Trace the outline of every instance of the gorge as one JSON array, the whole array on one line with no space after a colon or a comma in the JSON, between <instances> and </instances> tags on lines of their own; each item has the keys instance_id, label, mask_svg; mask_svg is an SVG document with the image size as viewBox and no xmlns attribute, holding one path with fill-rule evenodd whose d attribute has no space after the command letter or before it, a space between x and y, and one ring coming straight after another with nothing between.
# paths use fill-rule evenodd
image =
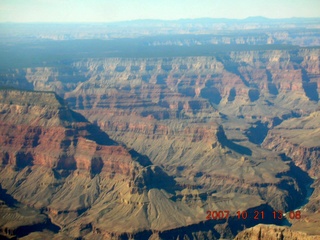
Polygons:
<instances>
[{"instance_id":1,"label":"gorge","mask_svg":"<svg viewBox=\"0 0 320 240\"><path fill-rule=\"evenodd\" d=\"M3 63L0 73L0 184L1 188L0 227L2 236L29 239L47 236L54 239L229 239L249 239L271 227L288 239L293 236L319 237L320 213L319 161L320 157L320 110L319 105L320 83L320 49L316 46L242 45L228 46L231 50L210 50L212 46L200 45L207 52L197 55L198 45L169 48L160 54L156 46L151 46L137 57L125 56L105 56L100 52L90 52L90 40L74 40L72 49L69 42L45 40L37 44L53 54L46 64L41 61L42 56L35 49L33 54L40 56L25 63L14 63L7 69ZM207 220L207 211L228 211L229 218ZM290 227L280 227L284 222L272 213L286 212ZM143 47L132 40L129 53L139 52ZM301 218L289 219L289 211L301 211ZM242 219L237 212L247 211L249 219ZM312 183L312 195L308 196L307 187ZM54 55L58 45L62 58ZM307 197L311 197L306 205L298 210ZM101 41L100 45L116 44ZM188 49L184 57L179 53Z\"/></svg>"}]
</instances>

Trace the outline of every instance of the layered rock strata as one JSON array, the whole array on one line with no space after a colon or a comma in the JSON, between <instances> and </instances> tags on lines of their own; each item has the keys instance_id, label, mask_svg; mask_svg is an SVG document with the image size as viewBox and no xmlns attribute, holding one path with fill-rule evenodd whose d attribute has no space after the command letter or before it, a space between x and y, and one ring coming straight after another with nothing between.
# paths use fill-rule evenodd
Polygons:
<instances>
[{"instance_id":1,"label":"layered rock strata","mask_svg":"<svg viewBox=\"0 0 320 240\"><path fill-rule=\"evenodd\" d=\"M308 235L305 233L296 231L292 231L290 228L286 227L281 227L273 225L264 225L260 224L252 228L247 229L238 234L235 238L235 240L259 239L264 240L275 240L279 239L288 240L298 240L300 239L315 240L320 238L320 236L312 236Z\"/></svg>"},{"instance_id":2,"label":"layered rock strata","mask_svg":"<svg viewBox=\"0 0 320 240\"><path fill-rule=\"evenodd\" d=\"M319 100L320 74L319 49L235 52L212 57L164 58L136 59L89 59L68 63L62 68L57 67L18 69L2 74L2 84L15 84L14 79L22 79L16 85L27 88L41 90L55 90L75 109L108 134L102 132L78 114L71 111L55 93L37 93L13 91L3 91L1 95L1 146L0 159L4 167L2 171L2 186L18 200L37 208L44 209L55 223L62 227L61 233L78 237L93 234L112 237L124 234L137 234L146 231L168 231L198 224L203 221L207 210L226 209L234 212L267 203L275 210L289 210L301 204L306 193L303 186L307 177L292 164L291 160L280 154L284 152L300 167L316 177L318 156L315 144L317 131L313 128L302 128L293 135L285 129L294 122L284 123L273 130L269 131L284 120L294 117L307 116L317 108ZM299 142L293 143L293 136L308 137L305 146ZM262 136L252 141L250 135L252 131L261 132ZM140 226L132 224L137 215L140 222ZM262 148L255 144L264 141ZM127 230L129 221L133 227ZM279 151L274 153L264 148ZM134 149L129 151L124 145Z\"/></svg>"},{"instance_id":3,"label":"layered rock strata","mask_svg":"<svg viewBox=\"0 0 320 240\"><path fill-rule=\"evenodd\" d=\"M262 145L263 147L279 152L283 152L295 162L295 164L306 171L308 171L311 176L316 177L320 177L320 112L318 111L313 113L308 116L299 118L295 118L288 120L284 121L283 123L271 130L269 132L267 136Z\"/></svg>"},{"instance_id":4,"label":"layered rock strata","mask_svg":"<svg viewBox=\"0 0 320 240\"><path fill-rule=\"evenodd\" d=\"M169 144L173 149L173 156L177 155L176 148L186 149L182 142L190 144L191 151L187 151L186 159L173 157L169 165L157 160L164 167L156 166L146 157L117 143L79 114L70 110L60 97L53 93L31 92L12 90L0 90L1 161L0 180L2 189L20 203L39 210L55 225L61 229L58 235L62 236L100 238L140 236L139 234L150 236L154 233L169 234L178 237L185 234L173 230L183 228L187 231L196 233L206 219L206 210L230 210L230 216L234 217L236 211L264 205L270 212L272 208L286 210L298 205L305 195L299 175L293 166L283 161L275 154L271 157L260 157L267 152L250 152L247 147L233 142L227 138L222 127L215 123L210 124L211 130L207 131L200 126L184 125L166 130L159 128L159 136L153 140L163 142L163 138L170 137ZM199 156L193 155L194 161L189 162L188 156L192 151L206 147L208 152L198 151ZM224 235L223 230L212 230L217 223L210 221L210 228L218 237ZM178 132L181 139L175 139L170 131ZM223 218L218 224L227 224ZM9 232L14 233L14 229L5 228ZM142 125L139 129L149 129ZM210 231L205 226L206 234Z\"/></svg>"}]
</instances>

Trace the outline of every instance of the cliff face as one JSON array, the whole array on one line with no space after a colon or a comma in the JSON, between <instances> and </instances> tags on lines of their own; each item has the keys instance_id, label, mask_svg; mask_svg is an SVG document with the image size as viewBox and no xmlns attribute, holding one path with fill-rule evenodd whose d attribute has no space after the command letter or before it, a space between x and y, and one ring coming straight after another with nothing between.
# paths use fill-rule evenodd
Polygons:
<instances>
[{"instance_id":1,"label":"cliff face","mask_svg":"<svg viewBox=\"0 0 320 240\"><path fill-rule=\"evenodd\" d=\"M264 147L279 152L283 152L294 161L296 165L309 172L310 176L318 177L320 173L320 147L319 143L320 135L320 112L315 112L306 117L299 118L287 120L275 128L270 131L267 136L262 145Z\"/></svg>"},{"instance_id":2,"label":"cliff face","mask_svg":"<svg viewBox=\"0 0 320 240\"><path fill-rule=\"evenodd\" d=\"M285 119L310 113L317 107L319 92L319 49L310 50L234 52L213 57L166 58L158 59L110 59L96 60L92 59L73 63L74 69L80 69L88 79L64 94L64 98L69 102L71 106L99 126L116 140L124 143L149 157L154 163L161 164L169 171L175 174L173 165L184 166L184 171L178 171L189 179L190 173L186 170L197 172L214 172L217 166L222 166L218 159L240 159L244 153L250 161L264 159L269 153L258 154L260 149L247 143L247 138L244 133L255 123L260 122L265 126L264 133ZM223 131L226 137L235 140L240 144L231 144L227 146L231 151L221 146L216 136ZM222 131L219 127L219 123L223 125ZM263 141L265 135L260 138Z\"/></svg>"},{"instance_id":3,"label":"cliff face","mask_svg":"<svg viewBox=\"0 0 320 240\"><path fill-rule=\"evenodd\" d=\"M131 170L131 156L122 146L113 146L114 142L109 137L83 118L82 116L71 111L63 104L63 100L53 93L27 92L10 90L8 91L1 91L0 103L1 113L0 117L1 135L0 141L1 147L1 156L2 164L16 165L19 169L28 166L39 165L51 168L70 170L83 169L93 173L102 171L107 172L114 172L129 176ZM104 137L102 140L93 141L93 138ZM105 143L103 145L96 144L97 142ZM117 166L111 168L116 162Z\"/></svg>"},{"instance_id":4,"label":"cliff face","mask_svg":"<svg viewBox=\"0 0 320 240\"><path fill-rule=\"evenodd\" d=\"M223 123L227 135L233 135L238 128L242 132L247 132L251 124L262 123L265 127L265 131L284 120L295 116L306 115L312 112L318 106L320 79L319 49L300 49L302 50L243 51L221 54L214 57L201 57L142 59L89 59L68 63L62 68L32 68L14 71L14 76L22 78L35 89L42 90L54 90L64 97L73 109L79 111L91 121L99 126L115 139L135 148L156 162L172 162L172 153L176 153L176 158L186 157L179 149L186 149L180 146L172 147L169 155L163 156L171 147L154 142L163 137L163 140L176 138L185 139L175 136L188 133L188 137L192 143L200 142L206 138L204 148L211 148L215 143L215 123ZM2 81L9 82L12 72L2 77ZM233 136L238 139L244 140L242 133ZM238 118L237 123L228 120ZM261 136L259 141L263 141L265 136ZM153 148L147 145L158 146ZM207 128L209 132L203 130Z\"/></svg>"},{"instance_id":5,"label":"cliff face","mask_svg":"<svg viewBox=\"0 0 320 240\"><path fill-rule=\"evenodd\" d=\"M115 104L115 96L133 100L133 103L148 103L147 100L162 107L171 109L186 110L190 98L195 101L195 97L222 107L239 104L246 106L252 104L264 104L268 109L268 102L276 105L281 104L287 107L294 107L292 102L295 98L298 105L308 107L306 102L312 103L319 100L319 49L302 49L300 50L244 51L221 54L214 57L155 58L127 59L114 58L104 59L89 59L67 63L62 67L53 67L20 69L12 70L2 74L2 82L8 84L15 84L16 79L22 79L36 90L53 90L63 95L65 93L73 107L82 108L89 108L93 106L108 106L102 104ZM173 101L178 97L182 101ZM288 92L291 97L284 97ZM23 80L16 84L23 84ZM243 111L245 115L250 113ZM196 107L188 106L192 109Z\"/></svg>"},{"instance_id":6,"label":"cliff face","mask_svg":"<svg viewBox=\"0 0 320 240\"><path fill-rule=\"evenodd\" d=\"M95 205L105 207L104 203L115 204L119 201L119 208L129 203L132 208L136 204L143 206L143 202L147 200L145 194L161 180L161 188L171 191L175 188L175 183L160 167L151 166L151 162L147 158L116 143L97 127L88 122L83 116L70 110L65 104L63 100L54 93L32 92L13 90L0 90L0 118L1 184L1 197L5 198L4 206L1 210L4 218L1 222L1 231L10 236L16 235L23 236L23 228L27 232L40 230L47 227L48 218L56 225L62 228ZM15 206L17 204L23 204L42 211L42 215L37 211L31 211L30 218L23 218ZM119 231L124 231L123 224L119 223ZM114 231L110 227L107 231ZM138 230L134 227L131 231ZM89 223L95 226L94 222Z\"/></svg>"},{"instance_id":7,"label":"cliff face","mask_svg":"<svg viewBox=\"0 0 320 240\"><path fill-rule=\"evenodd\" d=\"M78 237L88 236L105 237L137 236L144 234L151 236L153 231L172 234L177 237L184 235L173 230L185 227L186 231L197 233L206 217L206 210L227 209L233 218L237 210L251 207L265 205L270 209L289 209L297 205L304 195L301 183L290 164L281 161L280 157L271 153L253 151L228 139L222 127L216 123L191 124L193 119L188 119L179 126L174 123L152 126L152 121L158 121L149 116L151 127L142 122L124 126L125 133L121 131L120 124L113 126L118 134L126 137L130 135L146 149L162 167L156 166L145 156L118 144L79 114L70 110L60 97L53 93L29 92L13 90L1 90L0 105L1 161L0 178L1 188L18 202L42 212L33 213L39 224L50 220L55 226L61 228L59 235ZM17 225L17 217L5 220L2 230L10 235L17 235L26 222ZM172 159L169 163L162 162L157 146L167 150L165 159ZM224 229L214 232L218 236L222 235ZM147 146L148 141L159 145ZM216 224L213 220L210 224L213 228ZM116 113L117 117L127 116ZM223 219L222 224L228 224Z\"/></svg>"},{"instance_id":8,"label":"cliff face","mask_svg":"<svg viewBox=\"0 0 320 240\"><path fill-rule=\"evenodd\" d=\"M277 117L287 116L291 114L303 114L312 112L316 108L319 97L320 78L319 49L306 49L304 50L243 51L222 54L212 57L161 58L122 59L118 58L100 59L89 59L67 63L62 67L54 67L18 69L3 73L1 80L3 84L19 85L37 90L51 90L56 92L67 100L71 107L78 110L84 109L88 110L92 108L98 109L113 108L114 112L130 108L135 110L135 114L145 117L149 115L157 119L164 119L182 117L191 117L196 113L201 112L203 116L217 109L227 115L237 116L265 121ZM22 79L18 84L16 79Z\"/></svg>"},{"instance_id":9,"label":"cliff face","mask_svg":"<svg viewBox=\"0 0 320 240\"><path fill-rule=\"evenodd\" d=\"M209 57L119 59L88 59L66 63L64 67L57 67L18 69L2 74L1 84L15 83L13 79L22 79L17 85L38 90L55 90L76 112L71 111L59 96L52 93L1 91L0 104L0 135L1 187L16 199L28 205L45 211L53 222L62 228L61 232L75 237L96 235L110 237L125 234L148 234L152 231L169 231L186 227L191 232L205 219L207 210L229 210L234 214L238 211L267 204L276 210L288 210L300 205L306 194L303 187L306 176L281 154L285 152L296 164L317 177L319 153L317 143L318 126L301 124L307 121L317 122L318 114L309 115L317 108L319 100L320 78L319 49L296 50L235 52ZM297 119L285 121L283 120L301 116L301 123L292 128ZM252 133L260 136L252 141ZM219 231L216 237L224 235ZM124 145L134 149L129 151ZM86 117L93 125L79 114Z\"/></svg>"},{"instance_id":10,"label":"cliff face","mask_svg":"<svg viewBox=\"0 0 320 240\"><path fill-rule=\"evenodd\" d=\"M320 223L319 218L320 214L319 210L320 204L319 182L320 170L320 146L319 142L320 136L320 116L319 111L316 111L309 115L309 116L291 119L285 121L275 128L270 130L262 145L264 147L280 153L282 152L298 166L306 171L315 179L313 184L311 185L312 191L309 195L308 204L303 207L301 219L292 221L292 229L296 231L301 231L306 232L312 235L320 235L319 226Z\"/></svg>"},{"instance_id":11,"label":"cliff face","mask_svg":"<svg viewBox=\"0 0 320 240\"><path fill-rule=\"evenodd\" d=\"M272 240L281 239L286 240L303 239L314 240L319 239L320 236L311 236L304 233L290 230L290 228L286 227L281 227L273 225L264 225L260 224L252 228L247 229L238 234L235 238L235 240L255 239L268 240Z\"/></svg>"}]
</instances>

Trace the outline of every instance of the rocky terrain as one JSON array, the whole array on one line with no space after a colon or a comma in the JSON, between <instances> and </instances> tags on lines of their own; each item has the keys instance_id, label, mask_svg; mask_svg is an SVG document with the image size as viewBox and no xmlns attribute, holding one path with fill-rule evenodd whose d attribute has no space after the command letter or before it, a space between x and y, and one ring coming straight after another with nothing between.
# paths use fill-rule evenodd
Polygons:
<instances>
[{"instance_id":1,"label":"rocky terrain","mask_svg":"<svg viewBox=\"0 0 320 240\"><path fill-rule=\"evenodd\" d=\"M309 236L306 234L302 232L298 232L290 230L290 228L286 227L281 227L273 225L264 225L260 224L252 228L247 229L240 233L236 236L235 240L244 240L255 239L276 240L280 239L287 240L300 240L298 239L315 240L320 238L316 236Z\"/></svg>"},{"instance_id":2,"label":"rocky terrain","mask_svg":"<svg viewBox=\"0 0 320 240\"><path fill-rule=\"evenodd\" d=\"M54 66L19 67L0 70L0 85L6 88L0 91L0 154L1 212L0 227L3 235L22 237L28 239L45 235L53 238L120 239L164 239L173 238L206 239L233 238L242 230L258 224L286 224L272 217L272 211L291 211L305 205L301 210L302 219L291 220L291 228L258 225L239 234L237 239L247 239L264 235L263 239L298 238L320 234L317 228L319 224L319 140L320 49L316 48L302 48L259 50L245 50L218 52L209 56L146 57L88 58L64 59ZM237 211L245 211L254 216L255 211L264 211L269 217L245 220L237 218ZM206 220L207 211L230 211L230 219ZM27 90L9 90L7 86ZM268 236L269 229L273 229L275 234Z\"/></svg>"},{"instance_id":3,"label":"rocky terrain","mask_svg":"<svg viewBox=\"0 0 320 240\"><path fill-rule=\"evenodd\" d=\"M320 112L316 111L309 115L309 116L287 120L280 124L280 125L269 131L267 136L262 145L263 147L274 150L274 151L283 152L294 161L297 166L306 171L310 173L308 174L313 177L320 177L320 148L318 143L320 138Z\"/></svg>"},{"instance_id":4,"label":"rocky terrain","mask_svg":"<svg viewBox=\"0 0 320 240\"><path fill-rule=\"evenodd\" d=\"M161 179L162 183L161 187L169 191L175 189L175 182L158 167L152 166L150 161L145 157L116 143L98 128L87 121L80 115L72 111L64 104L63 100L54 93L30 92L11 90L1 90L0 100L1 112L1 191L4 198L2 204L2 233L11 236L24 236L29 232L46 229L48 222L52 222L55 229L63 229L85 212L90 219L91 230L96 227L94 223L107 215L114 216L113 223L107 230L113 232L124 231L124 224L128 224L130 220L125 211L133 211L132 218L142 210L150 197L155 194L166 198L166 190L153 190ZM83 229L74 230L70 235L80 235ZM130 232L142 227L132 225L132 229L125 229ZM88 213L90 211L100 215L98 217ZM119 220L119 226L112 225ZM146 216L142 213L142 221ZM145 219L147 227L149 222Z\"/></svg>"},{"instance_id":5,"label":"rocky terrain","mask_svg":"<svg viewBox=\"0 0 320 240\"><path fill-rule=\"evenodd\" d=\"M267 209L271 211L270 207L286 210L299 203L293 200L283 200L299 195L304 196L303 182L295 173L295 167L282 161L276 154L273 159L264 159L256 160L249 155L245 158L235 151L232 142L227 139L221 126L212 125L211 150L224 153L215 157L217 165L232 164L236 170L226 172L220 171L215 173L213 168L203 173L191 173L196 167L191 166L167 170L170 174L178 170L175 175L170 176L160 166L156 166L146 157L115 142L80 115L70 110L61 98L53 93L19 91L15 90L1 90L1 157L2 161L1 178L1 188L4 194L2 211L6 213L3 218L2 233L10 236L14 235L22 237L30 233L44 230L61 237L86 237L90 238L132 236L151 236L155 231L160 236L183 236L188 233L221 236L230 236L240 227L229 225L230 233L214 228L217 223L211 220L201 227L207 216L206 211L210 209L229 209L231 218L235 218L236 209L247 209L256 205L255 209ZM184 139L196 144L209 141L202 132L195 134L187 128L191 136ZM259 192L259 197L253 198L253 192ZM224 218L218 223L227 224ZM188 179L187 172L195 179ZM185 227L183 231L173 230ZM28 220L23 219L27 214ZM254 223L248 221L249 226Z\"/></svg>"},{"instance_id":6,"label":"rocky terrain","mask_svg":"<svg viewBox=\"0 0 320 240\"><path fill-rule=\"evenodd\" d=\"M319 146L320 134L319 130L320 116L319 111L316 111L308 116L295 119L290 119L285 121L278 126L271 130L269 132L262 145L266 148L268 148L278 152L283 152L298 166L309 173L315 180L311 186L313 190L313 194L310 196L309 201L302 209L303 216L301 219L292 221L292 229L294 230L306 232L313 235L319 234L320 216L319 207L320 201L319 184L320 168L319 170L320 150Z\"/></svg>"},{"instance_id":7,"label":"rocky terrain","mask_svg":"<svg viewBox=\"0 0 320 240\"><path fill-rule=\"evenodd\" d=\"M248 148L256 148L251 143L258 144L262 143L269 129L292 117L307 116L317 108L319 97L319 49L309 50L305 49L298 51L269 51L235 52L216 57L163 58L159 59L92 59L74 62L62 69L56 68L33 68L7 73L3 79L12 82L12 78L24 79L25 84L37 90L53 90L65 98L71 107L85 116L115 139L146 155L156 163L171 165L179 161L190 162L194 159L205 159L205 148L214 149L215 133L219 129L219 137L224 135L246 145L231 145L241 153L251 154ZM203 149L196 148L197 142L204 142ZM185 140L192 142L186 147ZM224 127L218 128L219 123Z\"/></svg>"}]
</instances>

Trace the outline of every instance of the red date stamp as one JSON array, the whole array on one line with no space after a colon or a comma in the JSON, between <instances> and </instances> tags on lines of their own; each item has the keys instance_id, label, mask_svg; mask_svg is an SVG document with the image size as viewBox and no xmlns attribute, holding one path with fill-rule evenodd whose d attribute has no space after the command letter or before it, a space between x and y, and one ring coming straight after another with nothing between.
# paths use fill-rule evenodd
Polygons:
<instances>
[{"instance_id":1,"label":"red date stamp","mask_svg":"<svg viewBox=\"0 0 320 240\"><path fill-rule=\"evenodd\" d=\"M216 220L223 219L227 219L229 216L230 211L224 210L226 211L206 211L207 215L206 219L209 220L211 219Z\"/></svg>"},{"instance_id":2,"label":"red date stamp","mask_svg":"<svg viewBox=\"0 0 320 240\"><path fill-rule=\"evenodd\" d=\"M250 219L257 220L262 220L266 217L276 220L280 220L287 216L288 214L288 218L293 219L301 219L301 211L297 210L298 211L290 211L289 213L285 214L281 211L273 211L267 215L265 211L261 211L255 210L254 212L242 211L237 211L235 215L237 219L242 220ZM206 212L207 216L206 215L206 220L214 220L225 219L229 218L230 212L231 211L225 210L222 210L218 211L208 211Z\"/></svg>"}]
</instances>

